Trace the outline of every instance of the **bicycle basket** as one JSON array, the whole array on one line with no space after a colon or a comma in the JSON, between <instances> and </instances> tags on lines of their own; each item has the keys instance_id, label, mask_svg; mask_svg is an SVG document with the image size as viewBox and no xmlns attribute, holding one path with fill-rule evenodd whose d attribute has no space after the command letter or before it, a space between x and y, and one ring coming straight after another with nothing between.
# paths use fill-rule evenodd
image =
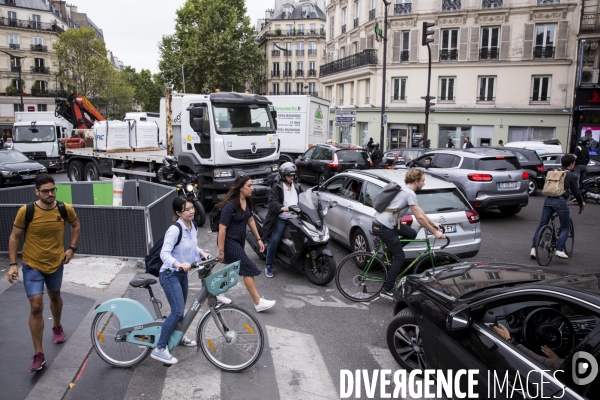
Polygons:
<instances>
[{"instance_id":1,"label":"bicycle basket","mask_svg":"<svg viewBox=\"0 0 600 400\"><path fill-rule=\"evenodd\" d=\"M211 294L216 296L225 292L237 284L239 276L240 265L240 261L237 261L228 265L222 269L212 274L205 278L205 282L207 289Z\"/></svg>"}]
</instances>

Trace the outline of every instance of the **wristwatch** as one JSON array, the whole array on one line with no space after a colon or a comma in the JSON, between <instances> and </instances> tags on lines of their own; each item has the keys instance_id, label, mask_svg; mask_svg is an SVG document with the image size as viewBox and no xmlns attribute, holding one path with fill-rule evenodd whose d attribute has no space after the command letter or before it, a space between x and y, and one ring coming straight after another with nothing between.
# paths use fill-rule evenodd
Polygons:
<instances>
[{"instance_id":1,"label":"wristwatch","mask_svg":"<svg viewBox=\"0 0 600 400\"><path fill-rule=\"evenodd\" d=\"M77 247L70 246L69 249L73 251L74 254L77 250Z\"/></svg>"},{"instance_id":2,"label":"wristwatch","mask_svg":"<svg viewBox=\"0 0 600 400\"><path fill-rule=\"evenodd\" d=\"M516 345L517 344L515 339L511 337L507 339L508 342L514 345Z\"/></svg>"}]
</instances>

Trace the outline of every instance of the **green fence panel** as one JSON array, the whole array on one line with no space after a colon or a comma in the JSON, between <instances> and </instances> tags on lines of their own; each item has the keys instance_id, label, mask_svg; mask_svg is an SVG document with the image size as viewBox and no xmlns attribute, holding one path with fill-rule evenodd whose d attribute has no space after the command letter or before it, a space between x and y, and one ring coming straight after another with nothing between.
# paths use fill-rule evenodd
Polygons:
<instances>
[{"instance_id":1,"label":"green fence panel","mask_svg":"<svg viewBox=\"0 0 600 400\"><path fill-rule=\"evenodd\" d=\"M99 206L113 206L113 187L112 182L108 183L94 183L93 185L94 201L94 205Z\"/></svg>"},{"instance_id":2,"label":"green fence panel","mask_svg":"<svg viewBox=\"0 0 600 400\"><path fill-rule=\"evenodd\" d=\"M64 202L69 204L73 204L72 197L72 188L71 184L56 184L57 191L56 194L56 200Z\"/></svg>"}]
</instances>

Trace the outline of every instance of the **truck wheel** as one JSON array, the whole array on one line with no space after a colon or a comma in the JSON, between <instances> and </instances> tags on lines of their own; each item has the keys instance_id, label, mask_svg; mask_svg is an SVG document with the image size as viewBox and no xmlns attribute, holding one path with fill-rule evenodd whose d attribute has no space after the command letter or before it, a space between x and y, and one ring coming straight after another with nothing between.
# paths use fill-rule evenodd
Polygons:
<instances>
[{"instance_id":1,"label":"truck wheel","mask_svg":"<svg viewBox=\"0 0 600 400\"><path fill-rule=\"evenodd\" d=\"M194 220L198 228L203 227L205 223L206 219L206 213L204 208L200 201L194 201L195 214L194 219Z\"/></svg>"},{"instance_id":2,"label":"truck wheel","mask_svg":"<svg viewBox=\"0 0 600 400\"><path fill-rule=\"evenodd\" d=\"M85 166L84 170L84 174L83 176L85 181L98 181L99 179L99 173L98 169L94 163L92 162L88 162Z\"/></svg>"},{"instance_id":3,"label":"truck wheel","mask_svg":"<svg viewBox=\"0 0 600 400\"><path fill-rule=\"evenodd\" d=\"M67 174L71 182L81 181L83 179L84 173L84 166L83 162L78 160L74 160L69 163L68 167Z\"/></svg>"}]
</instances>

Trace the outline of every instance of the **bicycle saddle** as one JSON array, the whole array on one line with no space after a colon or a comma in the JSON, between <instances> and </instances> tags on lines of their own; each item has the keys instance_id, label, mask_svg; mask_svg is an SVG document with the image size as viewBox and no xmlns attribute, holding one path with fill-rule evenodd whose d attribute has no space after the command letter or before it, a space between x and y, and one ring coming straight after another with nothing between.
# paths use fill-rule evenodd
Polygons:
<instances>
[{"instance_id":1,"label":"bicycle saddle","mask_svg":"<svg viewBox=\"0 0 600 400\"><path fill-rule=\"evenodd\" d=\"M157 283L157 280L152 278L139 278L137 277L130 281L130 286L135 287L140 287L146 285L152 285Z\"/></svg>"}]
</instances>

